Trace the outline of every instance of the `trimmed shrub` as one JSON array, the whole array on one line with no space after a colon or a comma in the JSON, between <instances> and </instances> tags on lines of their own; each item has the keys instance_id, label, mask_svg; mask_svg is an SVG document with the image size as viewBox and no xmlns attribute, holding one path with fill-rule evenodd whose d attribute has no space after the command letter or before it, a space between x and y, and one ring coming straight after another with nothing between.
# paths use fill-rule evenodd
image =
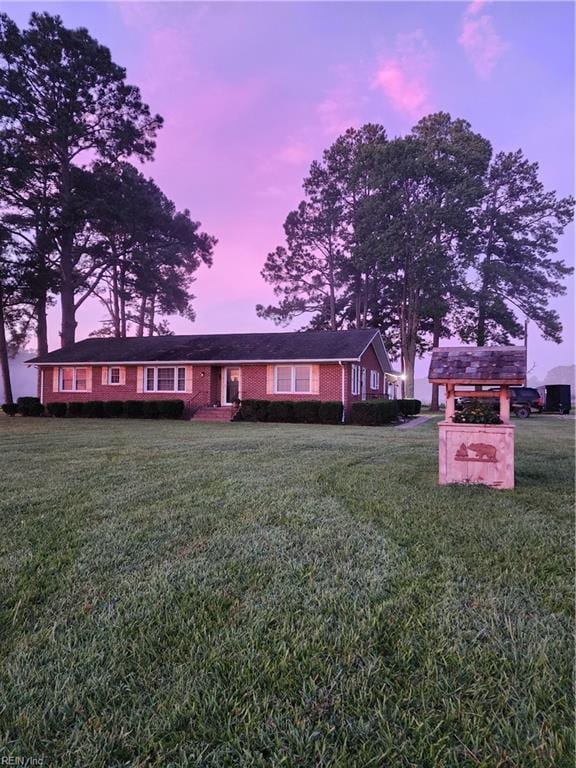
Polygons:
<instances>
[{"instance_id":1,"label":"trimmed shrub","mask_svg":"<svg viewBox=\"0 0 576 768\"><path fill-rule=\"evenodd\" d=\"M245 421L245 420L242 413L242 409L240 407L235 410L233 410L232 415L231 421L234 422L238 422Z\"/></svg>"},{"instance_id":2,"label":"trimmed shrub","mask_svg":"<svg viewBox=\"0 0 576 768\"><path fill-rule=\"evenodd\" d=\"M267 421L268 409L270 405L270 401L266 400L247 399L241 401L241 406L239 416L239 420L254 421Z\"/></svg>"},{"instance_id":3,"label":"trimmed shrub","mask_svg":"<svg viewBox=\"0 0 576 768\"><path fill-rule=\"evenodd\" d=\"M477 402L473 402L464 406L462 410L455 413L452 417L453 423L478 424L501 424L503 423L498 413L494 410L493 406L487 403Z\"/></svg>"},{"instance_id":4,"label":"trimmed shrub","mask_svg":"<svg viewBox=\"0 0 576 768\"><path fill-rule=\"evenodd\" d=\"M400 412L406 417L416 415L420 413L421 407L421 401L413 398L408 399L398 399L397 401Z\"/></svg>"},{"instance_id":5,"label":"trimmed shrub","mask_svg":"<svg viewBox=\"0 0 576 768\"><path fill-rule=\"evenodd\" d=\"M45 410L38 397L20 397L17 401L17 408L19 413L23 416L41 416Z\"/></svg>"},{"instance_id":6,"label":"trimmed shrub","mask_svg":"<svg viewBox=\"0 0 576 768\"><path fill-rule=\"evenodd\" d=\"M123 415L124 407L124 403L121 401L104 401L104 415L109 418L119 418Z\"/></svg>"},{"instance_id":7,"label":"trimmed shrub","mask_svg":"<svg viewBox=\"0 0 576 768\"><path fill-rule=\"evenodd\" d=\"M142 405L143 407L143 417L149 419L159 419L159 402L151 400L149 401L143 401Z\"/></svg>"},{"instance_id":8,"label":"trimmed shrub","mask_svg":"<svg viewBox=\"0 0 576 768\"><path fill-rule=\"evenodd\" d=\"M80 417L84 415L84 402L69 402L67 405L67 415L70 417Z\"/></svg>"},{"instance_id":9,"label":"trimmed shrub","mask_svg":"<svg viewBox=\"0 0 576 768\"><path fill-rule=\"evenodd\" d=\"M51 402L46 405L46 409L49 415L55 417L62 418L66 416L67 412L67 408L66 403L58 402Z\"/></svg>"},{"instance_id":10,"label":"trimmed shrub","mask_svg":"<svg viewBox=\"0 0 576 768\"><path fill-rule=\"evenodd\" d=\"M2 405L2 408L3 412L9 416L14 416L17 412L18 414L18 405L15 403L6 403Z\"/></svg>"},{"instance_id":11,"label":"trimmed shrub","mask_svg":"<svg viewBox=\"0 0 576 768\"><path fill-rule=\"evenodd\" d=\"M90 418L104 418L104 405L103 401L88 401L83 404L83 416Z\"/></svg>"},{"instance_id":12,"label":"trimmed shrub","mask_svg":"<svg viewBox=\"0 0 576 768\"><path fill-rule=\"evenodd\" d=\"M391 423L397 419L399 412L398 402L394 400L370 400L355 402L352 404L350 416L349 420L352 424L368 426L378 426Z\"/></svg>"},{"instance_id":13,"label":"trimmed shrub","mask_svg":"<svg viewBox=\"0 0 576 768\"><path fill-rule=\"evenodd\" d=\"M133 400L128 400L124 402L124 415L129 418L142 418L144 412L143 405L143 401Z\"/></svg>"},{"instance_id":14,"label":"trimmed shrub","mask_svg":"<svg viewBox=\"0 0 576 768\"><path fill-rule=\"evenodd\" d=\"M318 419L321 424L338 424L342 422L343 406L342 401L328 401L319 403Z\"/></svg>"},{"instance_id":15,"label":"trimmed shrub","mask_svg":"<svg viewBox=\"0 0 576 768\"><path fill-rule=\"evenodd\" d=\"M234 417L233 421L257 421L311 423L336 424L341 422L343 410L342 401L277 401L246 399L241 402L240 409Z\"/></svg>"},{"instance_id":16,"label":"trimmed shrub","mask_svg":"<svg viewBox=\"0 0 576 768\"><path fill-rule=\"evenodd\" d=\"M272 401L269 403L267 416L269 422L290 422L294 420L294 410L292 401Z\"/></svg>"},{"instance_id":17,"label":"trimmed shrub","mask_svg":"<svg viewBox=\"0 0 576 768\"><path fill-rule=\"evenodd\" d=\"M320 401L296 401L292 403L293 409L293 417L295 422L300 423L319 423L319 415Z\"/></svg>"},{"instance_id":18,"label":"trimmed shrub","mask_svg":"<svg viewBox=\"0 0 576 768\"><path fill-rule=\"evenodd\" d=\"M184 401L180 399L175 399L171 400L163 400L157 401L158 417L164 419L179 419L183 416L185 405Z\"/></svg>"}]
</instances>

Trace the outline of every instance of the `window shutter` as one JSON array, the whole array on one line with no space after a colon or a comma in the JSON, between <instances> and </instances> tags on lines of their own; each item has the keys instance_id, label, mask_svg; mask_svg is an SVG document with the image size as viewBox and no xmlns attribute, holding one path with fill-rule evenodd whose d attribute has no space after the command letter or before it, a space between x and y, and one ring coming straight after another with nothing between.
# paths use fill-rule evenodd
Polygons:
<instances>
[{"instance_id":1,"label":"window shutter","mask_svg":"<svg viewBox=\"0 0 576 768\"><path fill-rule=\"evenodd\" d=\"M138 366L137 369L137 384L136 389L137 393L142 393L143 391L144 368L142 366Z\"/></svg>"},{"instance_id":2,"label":"window shutter","mask_svg":"<svg viewBox=\"0 0 576 768\"><path fill-rule=\"evenodd\" d=\"M311 392L314 394L319 394L319 381L320 375L319 371L320 365L311 365Z\"/></svg>"},{"instance_id":3,"label":"window shutter","mask_svg":"<svg viewBox=\"0 0 576 768\"><path fill-rule=\"evenodd\" d=\"M92 392L92 375L93 371L92 367L87 367L86 372L86 391L88 392Z\"/></svg>"},{"instance_id":4,"label":"window shutter","mask_svg":"<svg viewBox=\"0 0 576 768\"><path fill-rule=\"evenodd\" d=\"M118 382L122 385L126 385L126 368L124 367L120 367L119 370L120 382Z\"/></svg>"},{"instance_id":5,"label":"window shutter","mask_svg":"<svg viewBox=\"0 0 576 768\"><path fill-rule=\"evenodd\" d=\"M193 392L193 366L187 365L185 368L185 390L188 394Z\"/></svg>"},{"instance_id":6,"label":"window shutter","mask_svg":"<svg viewBox=\"0 0 576 768\"><path fill-rule=\"evenodd\" d=\"M59 392L59 377L60 371L58 367L54 367L53 370L53 376L52 391L55 392Z\"/></svg>"},{"instance_id":7,"label":"window shutter","mask_svg":"<svg viewBox=\"0 0 576 768\"><path fill-rule=\"evenodd\" d=\"M103 366L101 370L102 375L101 376L101 381L102 385L104 385L108 384L108 367L104 366Z\"/></svg>"},{"instance_id":8,"label":"window shutter","mask_svg":"<svg viewBox=\"0 0 576 768\"><path fill-rule=\"evenodd\" d=\"M274 394L274 365L268 365L266 372L266 394Z\"/></svg>"}]
</instances>

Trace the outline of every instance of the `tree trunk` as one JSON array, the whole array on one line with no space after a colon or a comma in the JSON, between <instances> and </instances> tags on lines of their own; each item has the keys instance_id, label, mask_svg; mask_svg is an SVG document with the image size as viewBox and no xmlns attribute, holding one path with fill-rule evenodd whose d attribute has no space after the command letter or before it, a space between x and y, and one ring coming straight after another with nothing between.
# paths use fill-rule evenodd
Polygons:
<instances>
[{"instance_id":1,"label":"tree trunk","mask_svg":"<svg viewBox=\"0 0 576 768\"><path fill-rule=\"evenodd\" d=\"M416 345L411 343L405 351L403 356L404 362L404 371L405 377L403 390L403 396L406 398L414 398L414 377L416 353Z\"/></svg>"},{"instance_id":2,"label":"tree trunk","mask_svg":"<svg viewBox=\"0 0 576 768\"><path fill-rule=\"evenodd\" d=\"M61 285L61 310L62 314L61 323L61 345L63 348L71 346L75 343L75 334L77 324L75 318L75 294L73 285L69 282Z\"/></svg>"},{"instance_id":3,"label":"tree trunk","mask_svg":"<svg viewBox=\"0 0 576 768\"><path fill-rule=\"evenodd\" d=\"M329 297L330 319L330 327L332 331L337 330L336 315L335 281L334 274L334 261L331 249L329 252Z\"/></svg>"},{"instance_id":4,"label":"tree trunk","mask_svg":"<svg viewBox=\"0 0 576 768\"><path fill-rule=\"evenodd\" d=\"M362 288L361 281L361 277L359 273L356 274L355 283L354 295L355 307L354 311L355 321L355 328L360 330L361 326L361 294Z\"/></svg>"},{"instance_id":5,"label":"tree trunk","mask_svg":"<svg viewBox=\"0 0 576 768\"><path fill-rule=\"evenodd\" d=\"M113 258L114 258L112 270L112 297L113 315L112 319L113 323L113 334L116 339L121 337L120 305L118 270L116 250L114 246L112 246Z\"/></svg>"},{"instance_id":6,"label":"tree trunk","mask_svg":"<svg viewBox=\"0 0 576 768\"><path fill-rule=\"evenodd\" d=\"M362 327L364 330L367 326L367 320L369 300L369 280L368 273L364 273L363 286L363 298L362 321Z\"/></svg>"},{"instance_id":7,"label":"tree trunk","mask_svg":"<svg viewBox=\"0 0 576 768\"><path fill-rule=\"evenodd\" d=\"M435 315L433 322L433 347L438 347L440 343L441 337L442 319ZM435 412L439 411L439 384L432 384L432 393L431 398L430 411Z\"/></svg>"},{"instance_id":8,"label":"tree trunk","mask_svg":"<svg viewBox=\"0 0 576 768\"><path fill-rule=\"evenodd\" d=\"M66 159L62 162L61 171L61 185L60 196L62 209L61 213L63 222L60 251L60 264L61 284L60 288L61 300L61 344L63 348L71 346L75 343L76 322L75 317L76 308L75 303L74 256L73 252L74 242L74 231L70 221L72 217L71 206L71 189L70 170L65 149L62 154Z\"/></svg>"},{"instance_id":9,"label":"tree trunk","mask_svg":"<svg viewBox=\"0 0 576 768\"><path fill-rule=\"evenodd\" d=\"M3 293L0 285L0 365L2 373L2 377L4 390L4 401L8 404L13 404L13 398L10 375L8 352L5 324L3 298Z\"/></svg>"},{"instance_id":10,"label":"tree trunk","mask_svg":"<svg viewBox=\"0 0 576 768\"><path fill-rule=\"evenodd\" d=\"M155 295L153 294L150 298L148 330L148 336L154 336L155 311Z\"/></svg>"},{"instance_id":11,"label":"tree trunk","mask_svg":"<svg viewBox=\"0 0 576 768\"><path fill-rule=\"evenodd\" d=\"M38 298L36 302L36 325L37 347L37 352L38 356L44 355L48 353L47 322L47 299L46 292L43 292Z\"/></svg>"},{"instance_id":12,"label":"tree trunk","mask_svg":"<svg viewBox=\"0 0 576 768\"><path fill-rule=\"evenodd\" d=\"M485 303L483 293L483 287L479 300L478 322L476 334L476 341L477 347L481 347L485 346L486 340L486 318Z\"/></svg>"},{"instance_id":13,"label":"tree trunk","mask_svg":"<svg viewBox=\"0 0 576 768\"><path fill-rule=\"evenodd\" d=\"M419 319L418 313L417 300L413 294L412 301L412 306L409 306L407 314L408 316L408 326L405 338L404 363L405 367L404 394L405 398L414 398L414 380L415 364L417 349L418 323Z\"/></svg>"},{"instance_id":14,"label":"tree trunk","mask_svg":"<svg viewBox=\"0 0 576 768\"><path fill-rule=\"evenodd\" d=\"M486 321L487 323L486 303L490 288L490 282L489 275L491 262L494 233L494 221L492 218L489 231L485 258L482 267L482 282L479 295L478 320L476 339L477 347L483 347L486 343Z\"/></svg>"},{"instance_id":15,"label":"tree trunk","mask_svg":"<svg viewBox=\"0 0 576 768\"><path fill-rule=\"evenodd\" d=\"M146 311L146 296L142 296L140 304L136 334L137 337L142 337L144 334L144 330Z\"/></svg>"},{"instance_id":16,"label":"tree trunk","mask_svg":"<svg viewBox=\"0 0 576 768\"><path fill-rule=\"evenodd\" d=\"M405 377L403 381L403 397L408 398L414 398L414 378L415 364L417 349L419 314L419 299L418 292L414 287L405 285L401 313L401 334L402 356L404 369L403 372Z\"/></svg>"},{"instance_id":17,"label":"tree trunk","mask_svg":"<svg viewBox=\"0 0 576 768\"><path fill-rule=\"evenodd\" d=\"M120 333L122 338L126 338L127 334L126 304L125 285L125 269L124 260L122 260L120 267L119 289L120 293L119 299L120 303Z\"/></svg>"}]
</instances>

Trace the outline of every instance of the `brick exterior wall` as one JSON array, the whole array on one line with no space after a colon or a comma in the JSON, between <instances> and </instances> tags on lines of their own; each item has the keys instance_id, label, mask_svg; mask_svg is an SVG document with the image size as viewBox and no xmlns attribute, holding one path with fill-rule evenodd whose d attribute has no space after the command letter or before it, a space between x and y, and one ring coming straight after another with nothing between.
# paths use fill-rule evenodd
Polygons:
<instances>
[{"instance_id":1,"label":"brick exterior wall","mask_svg":"<svg viewBox=\"0 0 576 768\"><path fill-rule=\"evenodd\" d=\"M384 372L371 344L370 346L364 353L359 364L361 367L366 369L366 399L382 398L385 392L385 385ZM348 365L349 371L350 381L347 386L347 390L350 394L349 404L355 401L362 400L362 392L360 387L360 393L357 395L351 395L351 364ZM371 389L370 383L371 375L371 371L378 371L380 374L379 387L375 390Z\"/></svg>"},{"instance_id":2,"label":"brick exterior wall","mask_svg":"<svg viewBox=\"0 0 576 768\"><path fill-rule=\"evenodd\" d=\"M244 399L291 400L315 400L330 401L342 399L341 378L341 366L337 363L319 364L319 392L315 394L304 393L300 394L278 394L267 391L267 365L241 365L240 397Z\"/></svg>"},{"instance_id":3,"label":"brick exterior wall","mask_svg":"<svg viewBox=\"0 0 576 768\"><path fill-rule=\"evenodd\" d=\"M192 375L189 384L189 392L137 392L137 366L122 366L125 370L125 384L102 384L102 366L92 366L92 387L90 392L53 391L53 367L40 368L38 380L38 393L44 403L57 402L83 402L87 401L183 399L188 409L220 403L222 399L222 383L224 366L196 365L186 366ZM344 407L346 413L352 402L362 398L361 394L351 395L351 363L326 363L318 365L318 392L314 394L276 394L269 390L268 366L264 364L249 364L234 366L241 368L240 397L246 399L342 401L342 378L344 374ZM360 366L366 368L366 394L368 398L381 397L385 391L384 372L371 345L362 356ZM370 373L373 369L380 372L379 390L370 389Z\"/></svg>"},{"instance_id":4,"label":"brick exterior wall","mask_svg":"<svg viewBox=\"0 0 576 768\"><path fill-rule=\"evenodd\" d=\"M125 384L102 384L102 366L92 366L92 387L90 392L53 391L53 367L41 368L43 376L43 391L39 380L39 391L38 396L42 398L44 403L57 402L83 402L90 401L183 399L187 408L202 405L207 405L211 403L211 366L192 366L192 392L137 392L137 366L122 366L125 370Z\"/></svg>"}]
</instances>

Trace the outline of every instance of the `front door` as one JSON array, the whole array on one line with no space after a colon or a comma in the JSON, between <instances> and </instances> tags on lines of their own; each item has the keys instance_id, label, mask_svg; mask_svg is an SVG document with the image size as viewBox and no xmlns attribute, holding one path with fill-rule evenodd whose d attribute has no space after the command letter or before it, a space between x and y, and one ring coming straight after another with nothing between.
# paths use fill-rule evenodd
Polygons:
<instances>
[{"instance_id":1,"label":"front door","mask_svg":"<svg viewBox=\"0 0 576 768\"><path fill-rule=\"evenodd\" d=\"M231 405L233 401L239 398L240 376L240 367L228 367L224 369L223 383L222 404L225 405Z\"/></svg>"}]
</instances>

